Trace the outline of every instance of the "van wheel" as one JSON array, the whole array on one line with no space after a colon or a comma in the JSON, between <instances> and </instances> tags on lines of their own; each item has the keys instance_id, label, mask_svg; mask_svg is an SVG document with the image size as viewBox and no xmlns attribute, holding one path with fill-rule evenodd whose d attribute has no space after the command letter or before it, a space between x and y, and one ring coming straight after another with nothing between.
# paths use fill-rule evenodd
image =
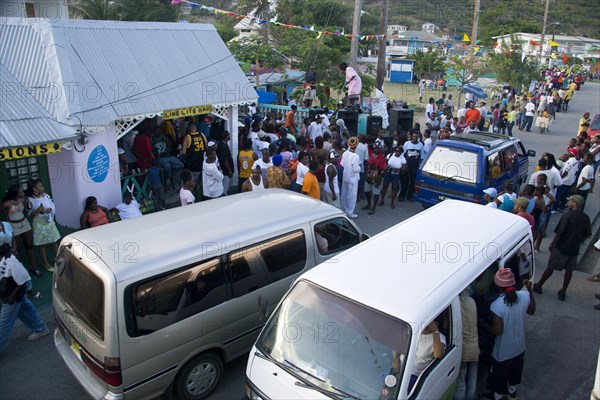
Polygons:
<instances>
[{"instance_id":1,"label":"van wheel","mask_svg":"<svg viewBox=\"0 0 600 400\"><path fill-rule=\"evenodd\" d=\"M203 399L210 394L222 377L223 367L223 363L219 356L212 353L207 353L199 356L189 361L179 373L175 382L175 391L180 399L191 400L198 400Z\"/></svg>"}]
</instances>

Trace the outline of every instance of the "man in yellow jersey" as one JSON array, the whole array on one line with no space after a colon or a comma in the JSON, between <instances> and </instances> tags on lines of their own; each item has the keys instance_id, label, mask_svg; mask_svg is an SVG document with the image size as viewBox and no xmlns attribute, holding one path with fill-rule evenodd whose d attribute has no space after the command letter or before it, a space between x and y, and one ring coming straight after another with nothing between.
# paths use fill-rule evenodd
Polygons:
<instances>
[{"instance_id":1,"label":"man in yellow jersey","mask_svg":"<svg viewBox=\"0 0 600 400\"><path fill-rule=\"evenodd\" d=\"M250 178L253 165L255 160L258 158L255 153L252 149L252 139L247 138L243 141L242 148L238 154L237 162L238 170L238 193L241 193L243 184L246 180Z\"/></svg>"},{"instance_id":2,"label":"man in yellow jersey","mask_svg":"<svg viewBox=\"0 0 600 400\"><path fill-rule=\"evenodd\" d=\"M191 171L196 183L194 195L197 199L202 199L202 167L203 167L205 151L207 146L207 140L204 134L200 132L198 132L195 124L190 124L187 129L187 133L184 139L182 151L182 157L186 167Z\"/></svg>"}]
</instances>

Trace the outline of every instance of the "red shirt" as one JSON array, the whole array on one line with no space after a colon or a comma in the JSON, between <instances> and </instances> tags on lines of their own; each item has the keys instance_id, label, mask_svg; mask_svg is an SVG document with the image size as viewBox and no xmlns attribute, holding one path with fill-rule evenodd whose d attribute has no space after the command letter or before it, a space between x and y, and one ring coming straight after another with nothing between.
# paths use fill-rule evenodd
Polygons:
<instances>
[{"instance_id":1,"label":"red shirt","mask_svg":"<svg viewBox=\"0 0 600 400\"><path fill-rule=\"evenodd\" d=\"M369 156L368 162L370 169L375 168L381 171L385 171L387 168L387 164L384 156L382 152L377 155L374 153Z\"/></svg>"},{"instance_id":2,"label":"red shirt","mask_svg":"<svg viewBox=\"0 0 600 400\"><path fill-rule=\"evenodd\" d=\"M151 141L149 136L144 134L138 134L134 140L133 149L135 154L137 158L137 168L143 169L147 169L151 166L151 162L153 158Z\"/></svg>"},{"instance_id":3,"label":"red shirt","mask_svg":"<svg viewBox=\"0 0 600 400\"><path fill-rule=\"evenodd\" d=\"M517 215L525 219L529 222L532 231L532 235L534 232L535 222L534 218L531 214L524 212L521 212L517 213Z\"/></svg>"}]
</instances>

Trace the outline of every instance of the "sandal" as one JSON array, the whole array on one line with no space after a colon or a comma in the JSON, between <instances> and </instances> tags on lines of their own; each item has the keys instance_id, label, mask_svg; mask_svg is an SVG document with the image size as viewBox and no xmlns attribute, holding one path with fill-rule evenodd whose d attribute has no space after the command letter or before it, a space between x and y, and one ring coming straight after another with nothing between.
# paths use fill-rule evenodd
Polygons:
<instances>
[{"instance_id":1,"label":"sandal","mask_svg":"<svg viewBox=\"0 0 600 400\"><path fill-rule=\"evenodd\" d=\"M600 282L600 274L596 274L596 275L589 276L587 279L588 281L595 282Z\"/></svg>"},{"instance_id":2,"label":"sandal","mask_svg":"<svg viewBox=\"0 0 600 400\"><path fill-rule=\"evenodd\" d=\"M41 299L43 298L43 294L40 292L34 292L33 294L29 294L29 297L35 299Z\"/></svg>"},{"instance_id":3,"label":"sandal","mask_svg":"<svg viewBox=\"0 0 600 400\"><path fill-rule=\"evenodd\" d=\"M43 267L49 272L53 272L54 270L54 268L52 266L44 264Z\"/></svg>"},{"instance_id":4,"label":"sandal","mask_svg":"<svg viewBox=\"0 0 600 400\"><path fill-rule=\"evenodd\" d=\"M32 270L31 272L34 276L34 277L38 278L42 276L42 272L38 269L34 269L36 270Z\"/></svg>"}]
</instances>

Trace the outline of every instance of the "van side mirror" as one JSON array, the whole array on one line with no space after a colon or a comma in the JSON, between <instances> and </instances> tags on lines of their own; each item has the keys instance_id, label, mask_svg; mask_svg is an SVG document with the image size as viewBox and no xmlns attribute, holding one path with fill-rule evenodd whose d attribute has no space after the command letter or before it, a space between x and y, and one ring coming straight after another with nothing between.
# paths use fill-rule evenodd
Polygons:
<instances>
[{"instance_id":1,"label":"van side mirror","mask_svg":"<svg viewBox=\"0 0 600 400\"><path fill-rule=\"evenodd\" d=\"M527 156L531 157L535 157L536 155L536 151L532 150L528 150L527 152Z\"/></svg>"}]
</instances>

